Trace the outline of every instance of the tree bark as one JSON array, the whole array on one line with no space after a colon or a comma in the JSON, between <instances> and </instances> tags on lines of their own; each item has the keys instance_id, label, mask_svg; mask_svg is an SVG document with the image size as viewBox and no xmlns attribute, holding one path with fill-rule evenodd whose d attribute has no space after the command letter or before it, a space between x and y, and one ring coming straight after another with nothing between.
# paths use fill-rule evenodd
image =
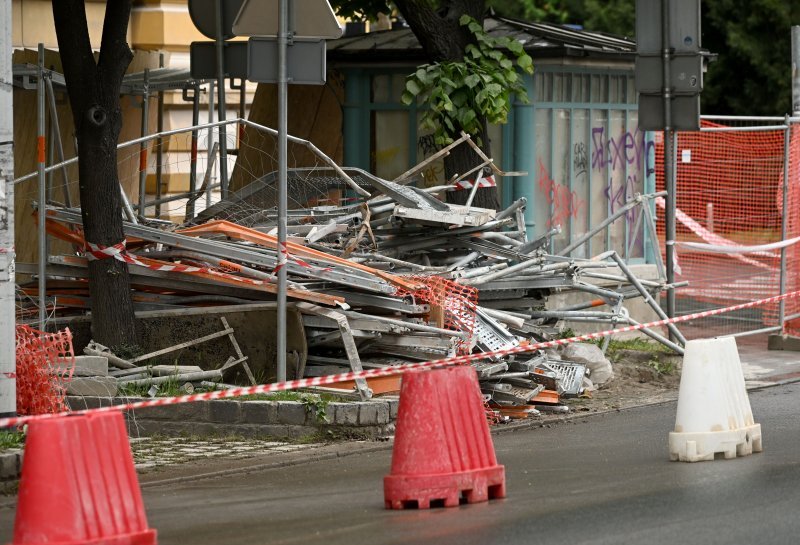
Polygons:
<instances>
[{"instance_id":1,"label":"tree bark","mask_svg":"<svg viewBox=\"0 0 800 545\"><path fill-rule=\"evenodd\" d=\"M131 0L112 0L107 2L99 58L95 61L89 37L84 0L53 0L52 4L57 37L78 143L80 201L86 242L108 247L125 240L122 221L122 204L117 166L117 144L122 123L120 103L120 90L124 74L133 57L126 37L131 9ZM137 344L137 337L127 264L115 258L89 261L89 286L92 317L92 336L97 342L112 347Z\"/></svg>"},{"instance_id":2,"label":"tree bark","mask_svg":"<svg viewBox=\"0 0 800 545\"><path fill-rule=\"evenodd\" d=\"M433 9L429 0L395 0L395 4L411 28L431 62L458 62L463 60L466 46L473 40L472 33L458 23L462 15L466 14L483 23L485 8L485 0L443 0L439 2L440 9ZM468 145L459 145L444 160L446 179L468 172L483 161ZM496 188L479 188L472 204L477 207L499 209L499 200ZM492 157L485 117L478 115L483 131L472 137L480 139L482 149L487 156ZM447 201L456 204L464 204L469 196L469 190L447 192Z\"/></svg>"}]
</instances>

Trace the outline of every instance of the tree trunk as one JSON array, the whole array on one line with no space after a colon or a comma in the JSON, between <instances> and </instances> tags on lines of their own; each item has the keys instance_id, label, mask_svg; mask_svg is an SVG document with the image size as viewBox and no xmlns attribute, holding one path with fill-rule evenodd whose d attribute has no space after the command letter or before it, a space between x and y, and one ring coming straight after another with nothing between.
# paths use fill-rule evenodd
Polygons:
<instances>
[{"instance_id":1,"label":"tree trunk","mask_svg":"<svg viewBox=\"0 0 800 545\"><path fill-rule=\"evenodd\" d=\"M442 0L440 9L434 10L431 6L429 0L395 0L395 3L419 41L431 62L457 62L463 60L466 46L472 41L472 34L464 27L459 24L460 16L467 14L480 22L484 20L485 0ZM471 170L483 161L468 145L459 145L444 160L446 179L462 174ZM478 189L472 204L478 207L495 209L499 207L499 200L496 187ZM481 140L481 149L491 158L491 149L487 134L487 124L485 118L479 114L478 118L483 128L482 132L471 137ZM447 192L447 201L456 204L462 204L466 202L470 192L466 190ZM474 173L470 178L475 179Z\"/></svg>"},{"instance_id":2,"label":"tree trunk","mask_svg":"<svg viewBox=\"0 0 800 545\"><path fill-rule=\"evenodd\" d=\"M122 122L120 103L120 90L123 76L133 56L128 46L126 36L131 8L131 0L112 0L107 3L99 58L96 63L89 39L84 0L53 0L53 12L60 53L78 142L80 200L86 242L106 247L125 241L122 222L122 206L117 166L117 144ZM137 337L127 264L112 258L89 261L90 304L92 315L92 336L97 342L112 347L137 344Z\"/></svg>"}]
</instances>

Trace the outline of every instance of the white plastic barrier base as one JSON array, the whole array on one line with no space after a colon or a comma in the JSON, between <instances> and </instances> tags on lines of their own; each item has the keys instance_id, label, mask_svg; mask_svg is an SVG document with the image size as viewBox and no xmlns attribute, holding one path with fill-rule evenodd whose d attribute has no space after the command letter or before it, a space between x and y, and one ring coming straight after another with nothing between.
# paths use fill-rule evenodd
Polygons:
<instances>
[{"instance_id":1,"label":"white plastic barrier base","mask_svg":"<svg viewBox=\"0 0 800 545\"><path fill-rule=\"evenodd\" d=\"M669 434L669 450L671 460L690 462L714 460L716 454L722 454L726 460L762 451L761 426L754 421L747 393L735 339L728 337L688 341L686 346L680 386L675 431Z\"/></svg>"}]
</instances>

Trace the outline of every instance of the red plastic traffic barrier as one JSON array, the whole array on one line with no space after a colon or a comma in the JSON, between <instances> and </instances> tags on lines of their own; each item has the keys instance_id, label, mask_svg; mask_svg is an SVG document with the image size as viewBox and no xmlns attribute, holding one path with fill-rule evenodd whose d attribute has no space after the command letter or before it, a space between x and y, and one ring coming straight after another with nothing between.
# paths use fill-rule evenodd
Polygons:
<instances>
[{"instance_id":1,"label":"red plastic traffic barrier","mask_svg":"<svg viewBox=\"0 0 800 545\"><path fill-rule=\"evenodd\" d=\"M137 477L122 414L107 412L34 421L29 424L17 506L12 545L153 545L157 543L155 530L148 528Z\"/></svg>"},{"instance_id":2,"label":"red plastic traffic barrier","mask_svg":"<svg viewBox=\"0 0 800 545\"><path fill-rule=\"evenodd\" d=\"M386 509L425 508L438 504L448 507L458 506L461 498L470 504L505 497L505 467L498 464L485 415L476 373L470 365L443 369L406 373L403 378L390 474L383 479Z\"/></svg>"}]
</instances>

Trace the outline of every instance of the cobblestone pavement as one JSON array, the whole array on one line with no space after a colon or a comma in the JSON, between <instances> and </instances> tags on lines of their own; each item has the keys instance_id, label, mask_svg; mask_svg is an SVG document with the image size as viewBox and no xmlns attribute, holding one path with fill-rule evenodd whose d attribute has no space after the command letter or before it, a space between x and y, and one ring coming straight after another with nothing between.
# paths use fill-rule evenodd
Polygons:
<instances>
[{"instance_id":1,"label":"cobblestone pavement","mask_svg":"<svg viewBox=\"0 0 800 545\"><path fill-rule=\"evenodd\" d=\"M322 443L292 443L277 441L250 439L212 438L200 438L194 439L162 437L143 437L130 439L136 470L141 471L146 471L196 460L223 457L229 460L237 460L250 458L270 452L278 453L285 452L292 452L320 447Z\"/></svg>"}]
</instances>

